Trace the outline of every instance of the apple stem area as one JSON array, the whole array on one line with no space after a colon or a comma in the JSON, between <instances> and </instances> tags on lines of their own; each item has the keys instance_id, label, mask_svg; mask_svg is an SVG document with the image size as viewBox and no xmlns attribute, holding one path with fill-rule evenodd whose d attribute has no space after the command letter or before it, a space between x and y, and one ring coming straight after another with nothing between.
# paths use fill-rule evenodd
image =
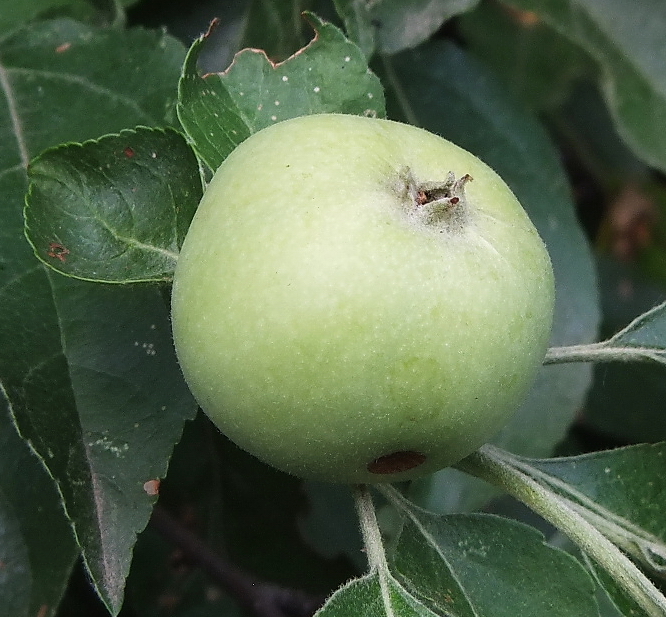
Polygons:
<instances>
[{"instance_id":1,"label":"apple stem area","mask_svg":"<svg viewBox=\"0 0 666 617\"><path fill-rule=\"evenodd\" d=\"M409 215L425 226L435 228L440 231L451 230L462 226L468 207L465 191L465 185L473 179L468 173L457 179L452 171L448 173L446 180L431 182L419 182L413 176L410 170L405 170L401 175L401 183L404 187Z\"/></svg>"}]
</instances>

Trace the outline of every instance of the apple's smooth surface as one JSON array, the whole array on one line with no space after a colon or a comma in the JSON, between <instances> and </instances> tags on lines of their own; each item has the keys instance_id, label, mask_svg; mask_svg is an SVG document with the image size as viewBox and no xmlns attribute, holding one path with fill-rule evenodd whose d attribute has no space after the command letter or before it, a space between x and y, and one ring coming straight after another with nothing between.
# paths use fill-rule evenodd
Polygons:
<instances>
[{"instance_id":1,"label":"apple's smooth surface","mask_svg":"<svg viewBox=\"0 0 666 617\"><path fill-rule=\"evenodd\" d=\"M172 303L174 340L183 372L202 408L230 439L265 462L301 477L353 483L404 480L453 464L480 446L505 424L524 397L545 354L552 321L554 286L550 261L544 245L520 204L498 175L470 153L424 130L391 121L325 113L284 121L251 136L226 159L210 183L186 237L175 274Z\"/></svg>"}]
</instances>

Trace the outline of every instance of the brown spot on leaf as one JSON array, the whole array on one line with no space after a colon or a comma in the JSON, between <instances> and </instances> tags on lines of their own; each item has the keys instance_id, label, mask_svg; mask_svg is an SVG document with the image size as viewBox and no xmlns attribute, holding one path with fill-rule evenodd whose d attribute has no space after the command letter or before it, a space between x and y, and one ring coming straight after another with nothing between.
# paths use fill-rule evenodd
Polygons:
<instances>
[{"instance_id":1,"label":"brown spot on leaf","mask_svg":"<svg viewBox=\"0 0 666 617\"><path fill-rule=\"evenodd\" d=\"M64 263L65 263L67 255L70 254L70 250L63 245L59 243L55 242L50 242L49 249L47 255L52 258L57 259Z\"/></svg>"},{"instance_id":2,"label":"brown spot on leaf","mask_svg":"<svg viewBox=\"0 0 666 617\"><path fill-rule=\"evenodd\" d=\"M128 146L123 151L124 153L127 158L131 158L135 156L135 150Z\"/></svg>"},{"instance_id":3,"label":"brown spot on leaf","mask_svg":"<svg viewBox=\"0 0 666 617\"><path fill-rule=\"evenodd\" d=\"M160 480L158 479L153 479L144 483L143 488L146 493L150 496L156 496L159 494Z\"/></svg>"},{"instance_id":4,"label":"brown spot on leaf","mask_svg":"<svg viewBox=\"0 0 666 617\"><path fill-rule=\"evenodd\" d=\"M58 53L63 53L70 49L72 45L70 42L66 42L62 44L55 48L55 52Z\"/></svg>"},{"instance_id":5,"label":"brown spot on leaf","mask_svg":"<svg viewBox=\"0 0 666 617\"><path fill-rule=\"evenodd\" d=\"M367 468L371 473L384 475L397 473L409 470L419 466L424 463L427 457L423 454L415 451L399 451L379 457L367 465Z\"/></svg>"}]
</instances>

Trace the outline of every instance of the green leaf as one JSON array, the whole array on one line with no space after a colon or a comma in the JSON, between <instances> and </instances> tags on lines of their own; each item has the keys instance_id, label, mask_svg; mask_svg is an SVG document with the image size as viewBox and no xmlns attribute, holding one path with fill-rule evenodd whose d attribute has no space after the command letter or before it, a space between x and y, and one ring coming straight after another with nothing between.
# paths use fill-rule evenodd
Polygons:
<instances>
[{"instance_id":1,"label":"green leaf","mask_svg":"<svg viewBox=\"0 0 666 617\"><path fill-rule=\"evenodd\" d=\"M570 502L571 507L630 557L664 594L666 590L666 525L663 514L666 509L666 443L651 445L640 445L572 457L542 460L514 458L514 463L519 470ZM591 568L617 605L628 614L644 614L632 599L596 563L588 559Z\"/></svg>"},{"instance_id":2,"label":"green leaf","mask_svg":"<svg viewBox=\"0 0 666 617\"><path fill-rule=\"evenodd\" d=\"M375 50L374 29L368 4L365 0L334 0L336 11L344 23L347 34L351 40L355 42L364 53L366 58L370 58Z\"/></svg>"},{"instance_id":3,"label":"green leaf","mask_svg":"<svg viewBox=\"0 0 666 617\"><path fill-rule=\"evenodd\" d=\"M497 72L508 89L533 109L551 111L564 103L570 95L574 81L585 75L594 74L594 64L582 50L531 13L520 13L498 2L480 2L476 9L460 17L457 23L468 50Z\"/></svg>"},{"instance_id":4,"label":"green leaf","mask_svg":"<svg viewBox=\"0 0 666 617\"><path fill-rule=\"evenodd\" d=\"M637 0L629 6L622 0L568 0L564 2L553 2L549 0L510 0L510 4L523 10L532 11L557 31L581 47L599 64L600 82L607 103L614 117L621 135L639 157L662 170L666 169L666 137L663 132L654 128L666 124L666 73L663 69L663 57L666 52L666 5L660 0Z\"/></svg>"},{"instance_id":5,"label":"green leaf","mask_svg":"<svg viewBox=\"0 0 666 617\"><path fill-rule=\"evenodd\" d=\"M90 8L89 3L85 0L23 0L20 2L7 2L0 12L0 32L4 32L13 27L19 26L40 16L49 14L59 10L62 11L78 9L82 9L86 7Z\"/></svg>"},{"instance_id":6,"label":"green leaf","mask_svg":"<svg viewBox=\"0 0 666 617\"><path fill-rule=\"evenodd\" d=\"M436 617L436 613L431 611L409 593L392 577L383 573L374 573L351 581L336 591L322 608L315 613L316 617Z\"/></svg>"},{"instance_id":7,"label":"green leaf","mask_svg":"<svg viewBox=\"0 0 666 617\"><path fill-rule=\"evenodd\" d=\"M666 366L666 302L662 302L633 320L629 325L605 341L593 344L550 349L545 362L554 363L585 361L649 361Z\"/></svg>"},{"instance_id":8,"label":"green leaf","mask_svg":"<svg viewBox=\"0 0 666 617\"><path fill-rule=\"evenodd\" d=\"M29 160L47 148L71 141L80 142L139 125L152 126L175 125L175 87L184 56L183 47L176 41L162 32L136 29L125 31L93 29L69 20L57 20L27 26L10 37L0 40L0 112L3 149L0 155L0 173L7 173L19 164L26 166Z\"/></svg>"},{"instance_id":9,"label":"green leaf","mask_svg":"<svg viewBox=\"0 0 666 617\"><path fill-rule=\"evenodd\" d=\"M124 581L137 531L146 525L154 498L142 486L164 474L173 444L195 407L180 376L171 345L167 308L158 288L108 287L77 281L49 271L37 260L24 235L23 210L28 161L46 148L68 141L83 141L141 123L161 127L175 119L173 93L185 52L177 42L161 32L94 30L68 20L34 24L0 41L0 213L0 301L0 381L15 424L48 469L63 500L93 582L110 611L116 615L122 602ZM52 550L39 568L52 567L54 587L62 581L62 561L72 553ZM36 509L44 507L34 494L22 507ZM14 452L0 449L4 469Z\"/></svg>"},{"instance_id":10,"label":"green leaf","mask_svg":"<svg viewBox=\"0 0 666 617\"><path fill-rule=\"evenodd\" d=\"M312 4L311 0L280 0L258 1L249 1L249 6L245 18L242 47L246 47L264 50L270 58L277 61L286 58L296 49L303 46L307 39L303 26L302 15Z\"/></svg>"},{"instance_id":11,"label":"green leaf","mask_svg":"<svg viewBox=\"0 0 666 617\"><path fill-rule=\"evenodd\" d=\"M545 460L525 460L526 472L558 493L573 501L589 512L590 521L645 568L662 577L666 576L666 521L663 514L666 509L666 443L650 445L640 445L573 457Z\"/></svg>"},{"instance_id":12,"label":"green leaf","mask_svg":"<svg viewBox=\"0 0 666 617\"><path fill-rule=\"evenodd\" d=\"M384 116L384 98L382 86L376 76L370 72L363 54L357 46L347 40L338 28L309 14L317 35L311 43L282 63L273 64L263 52L251 49L244 50L237 54L232 64L225 72L200 76L197 71L196 64L207 36L202 37L193 44L185 62L179 88L178 114L195 150L211 169L215 170L234 148L251 134L279 121L307 114L331 112L378 116Z\"/></svg>"},{"instance_id":13,"label":"green leaf","mask_svg":"<svg viewBox=\"0 0 666 617\"><path fill-rule=\"evenodd\" d=\"M0 411L0 523L0 562L6 566L0 568L0 613L4 615L29 616L40 615L44 617L54 615L66 587L79 551L54 484L39 460L17 433L3 401Z\"/></svg>"},{"instance_id":14,"label":"green leaf","mask_svg":"<svg viewBox=\"0 0 666 617\"><path fill-rule=\"evenodd\" d=\"M49 329L50 341L42 340L40 346L30 339L16 349L17 360L27 364L23 383L27 391L23 398L14 374L10 376L9 400L17 401L12 410L17 426L42 459L58 485L84 557L98 591L114 614L119 610L136 534L144 528L155 500L154 483L165 475L173 444L178 441L184 421L197 410L182 379L172 346L167 309L157 288L105 286L86 283L52 273L35 308L45 315L51 302L55 307L60 332ZM13 312L21 300L20 296L8 304ZM44 276L38 267L34 277Z\"/></svg>"},{"instance_id":15,"label":"green leaf","mask_svg":"<svg viewBox=\"0 0 666 617\"><path fill-rule=\"evenodd\" d=\"M71 144L46 151L31 163L29 170L30 184L25 212L27 236L38 258L58 272L83 279L106 282L158 281L171 279L180 247L202 194L202 189L196 157L178 132L139 128L82 144Z\"/></svg>"},{"instance_id":16,"label":"green leaf","mask_svg":"<svg viewBox=\"0 0 666 617\"><path fill-rule=\"evenodd\" d=\"M491 515L452 515L441 517L413 508L399 538L393 562L394 571L406 589L438 615L455 615L459 617L477 617L483 615L498 617L531 617L536 614L552 617L574 617L599 615L595 600L595 585L579 562L567 553L547 545L539 532L526 525Z\"/></svg>"},{"instance_id":17,"label":"green leaf","mask_svg":"<svg viewBox=\"0 0 666 617\"><path fill-rule=\"evenodd\" d=\"M558 156L541 125L513 101L499 83L483 66L451 44L435 42L396 56L390 60L387 78L395 108L412 122L435 132L474 153L496 170L510 186L532 219L549 250L556 278L556 305L551 345L589 342L596 339L599 316L595 271L590 251L577 219L566 177ZM589 367L563 366L542 368L528 398L511 421L492 442L506 449L531 456L548 456L562 438L582 404L591 374ZM479 507L487 493L482 484L454 470L445 470L414 489L423 492L419 498L428 509L440 512Z\"/></svg>"},{"instance_id":18,"label":"green leaf","mask_svg":"<svg viewBox=\"0 0 666 617\"><path fill-rule=\"evenodd\" d=\"M367 4L371 22L375 29L375 36L377 47L382 53L393 54L418 45L431 38L446 21L459 14L472 9L480 0L440 0L436 1L428 0L378 0Z\"/></svg>"},{"instance_id":19,"label":"green leaf","mask_svg":"<svg viewBox=\"0 0 666 617\"><path fill-rule=\"evenodd\" d=\"M666 301L643 314L633 321L625 328L609 339L609 342L613 345L622 345L637 348L658 350L661 355L666 351Z\"/></svg>"},{"instance_id":20,"label":"green leaf","mask_svg":"<svg viewBox=\"0 0 666 617\"><path fill-rule=\"evenodd\" d=\"M596 364L594 368L595 379L584 408L584 424L597 434L606 436L618 444L653 442L666 440L666 416L659 401L666 400L666 383L663 364L655 362L615 362ZM631 264L619 263L615 260L601 259L599 266L604 313L603 336L609 337L623 329L638 316L664 300L664 289L639 273Z\"/></svg>"},{"instance_id":21,"label":"green leaf","mask_svg":"<svg viewBox=\"0 0 666 617\"><path fill-rule=\"evenodd\" d=\"M19 617L23 617L29 615L30 596L32 581L27 547L23 541L20 526L20 522L0 489L0 565L0 589L4 590L0 598L0 609L4 614Z\"/></svg>"}]
</instances>

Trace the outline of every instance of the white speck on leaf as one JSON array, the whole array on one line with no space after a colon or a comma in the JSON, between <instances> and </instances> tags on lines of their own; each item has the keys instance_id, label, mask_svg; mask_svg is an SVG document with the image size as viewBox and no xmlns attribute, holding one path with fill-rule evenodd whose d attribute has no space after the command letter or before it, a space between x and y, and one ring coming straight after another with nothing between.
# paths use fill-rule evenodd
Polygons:
<instances>
[{"instance_id":1,"label":"white speck on leaf","mask_svg":"<svg viewBox=\"0 0 666 617\"><path fill-rule=\"evenodd\" d=\"M282 76L282 80L283 82L287 82L288 80L288 76L284 75L286 76Z\"/></svg>"},{"instance_id":2,"label":"white speck on leaf","mask_svg":"<svg viewBox=\"0 0 666 617\"><path fill-rule=\"evenodd\" d=\"M129 449L129 444L125 443L118 445L114 444L112 440L105 436L98 439L90 444L91 447L98 447L110 452L119 458L123 456Z\"/></svg>"},{"instance_id":3,"label":"white speck on leaf","mask_svg":"<svg viewBox=\"0 0 666 617\"><path fill-rule=\"evenodd\" d=\"M317 86L315 87L314 87L313 91L316 93L320 92L320 88L321 87Z\"/></svg>"}]
</instances>

